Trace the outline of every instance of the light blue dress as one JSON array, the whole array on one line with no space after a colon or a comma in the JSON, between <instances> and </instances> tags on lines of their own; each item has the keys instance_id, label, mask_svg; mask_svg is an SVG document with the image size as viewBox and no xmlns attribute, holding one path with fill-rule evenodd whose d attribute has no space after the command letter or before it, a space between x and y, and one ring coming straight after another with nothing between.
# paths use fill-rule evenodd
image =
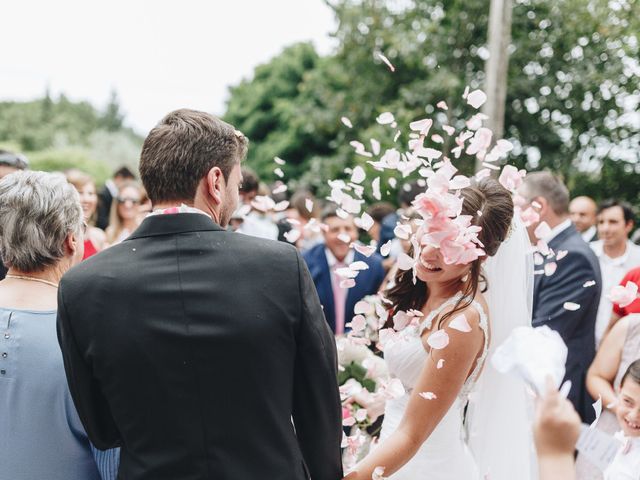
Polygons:
<instances>
[{"instance_id":1,"label":"light blue dress","mask_svg":"<svg viewBox=\"0 0 640 480\"><path fill-rule=\"evenodd\" d=\"M0 480L101 480L101 472L105 478L115 478L117 473L118 451L97 452L95 459L90 443L77 414L67 386L62 357L56 334L56 311L34 311L0 308Z\"/></svg>"}]
</instances>

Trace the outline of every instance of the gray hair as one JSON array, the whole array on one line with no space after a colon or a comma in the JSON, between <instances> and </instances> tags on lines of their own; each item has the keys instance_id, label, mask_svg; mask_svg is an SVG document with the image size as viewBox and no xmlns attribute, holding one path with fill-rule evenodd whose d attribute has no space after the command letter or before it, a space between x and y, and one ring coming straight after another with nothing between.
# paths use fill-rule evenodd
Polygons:
<instances>
[{"instance_id":1,"label":"gray hair","mask_svg":"<svg viewBox=\"0 0 640 480\"><path fill-rule=\"evenodd\" d=\"M38 271L56 264L64 255L64 241L70 233L79 233L83 225L83 214L78 194L74 186L68 183L63 175L36 171L19 171L6 176L0 182L0 255L6 265L24 272Z\"/></svg>"},{"instance_id":2,"label":"gray hair","mask_svg":"<svg viewBox=\"0 0 640 480\"><path fill-rule=\"evenodd\" d=\"M524 180L524 191L529 201L537 197L545 198L556 215L563 215L569 213L569 191L562 181L551 173L546 171L529 173Z\"/></svg>"}]
</instances>

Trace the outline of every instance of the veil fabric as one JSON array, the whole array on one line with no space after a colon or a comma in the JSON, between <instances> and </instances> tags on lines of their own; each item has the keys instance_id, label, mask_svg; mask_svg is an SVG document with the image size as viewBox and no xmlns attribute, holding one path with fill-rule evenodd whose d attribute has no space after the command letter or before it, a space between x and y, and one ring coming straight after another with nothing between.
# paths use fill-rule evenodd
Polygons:
<instances>
[{"instance_id":1,"label":"veil fabric","mask_svg":"<svg viewBox=\"0 0 640 480\"><path fill-rule=\"evenodd\" d=\"M492 367L491 362L487 361L469 401L467 421L468 442L480 471L481 477L493 480L537 480L537 466L532 432L533 400L526 391L524 383L513 377L501 374ZM485 267L488 289L485 295L489 309L491 336L488 359L492 358L494 351L509 335L514 328L522 326L531 326L534 276L533 258L526 229L516 213L512 224L510 236L502 243L495 256L486 260Z\"/></svg>"}]
</instances>

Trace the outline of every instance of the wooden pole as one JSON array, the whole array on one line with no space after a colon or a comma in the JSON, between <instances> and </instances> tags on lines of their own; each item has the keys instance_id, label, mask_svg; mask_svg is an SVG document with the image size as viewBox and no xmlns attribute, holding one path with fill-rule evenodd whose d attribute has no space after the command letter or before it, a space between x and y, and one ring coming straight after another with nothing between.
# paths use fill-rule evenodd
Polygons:
<instances>
[{"instance_id":1,"label":"wooden pole","mask_svg":"<svg viewBox=\"0 0 640 480\"><path fill-rule=\"evenodd\" d=\"M488 45L489 55L485 67L485 92L487 96L487 100L482 109L482 113L486 114L489 118L485 123L486 127L493 131L495 140L502 138L504 134L504 122L507 87L508 57L508 50L511 38L512 8L512 0L491 0L488 31ZM476 160L476 171L482 169L482 161Z\"/></svg>"}]
</instances>

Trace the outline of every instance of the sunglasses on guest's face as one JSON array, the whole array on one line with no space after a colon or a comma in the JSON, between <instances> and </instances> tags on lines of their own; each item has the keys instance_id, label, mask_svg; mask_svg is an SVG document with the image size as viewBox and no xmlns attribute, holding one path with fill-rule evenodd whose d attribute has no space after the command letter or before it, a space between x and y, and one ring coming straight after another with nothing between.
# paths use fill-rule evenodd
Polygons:
<instances>
[{"instance_id":1,"label":"sunglasses on guest's face","mask_svg":"<svg viewBox=\"0 0 640 480\"><path fill-rule=\"evenodd\" d=\"M123 204L129 202L133 204L133 205L137 205L141 203L140 199L131 197L118 197L117 199L118 203Z\"/></svg>"}]
</instances>

